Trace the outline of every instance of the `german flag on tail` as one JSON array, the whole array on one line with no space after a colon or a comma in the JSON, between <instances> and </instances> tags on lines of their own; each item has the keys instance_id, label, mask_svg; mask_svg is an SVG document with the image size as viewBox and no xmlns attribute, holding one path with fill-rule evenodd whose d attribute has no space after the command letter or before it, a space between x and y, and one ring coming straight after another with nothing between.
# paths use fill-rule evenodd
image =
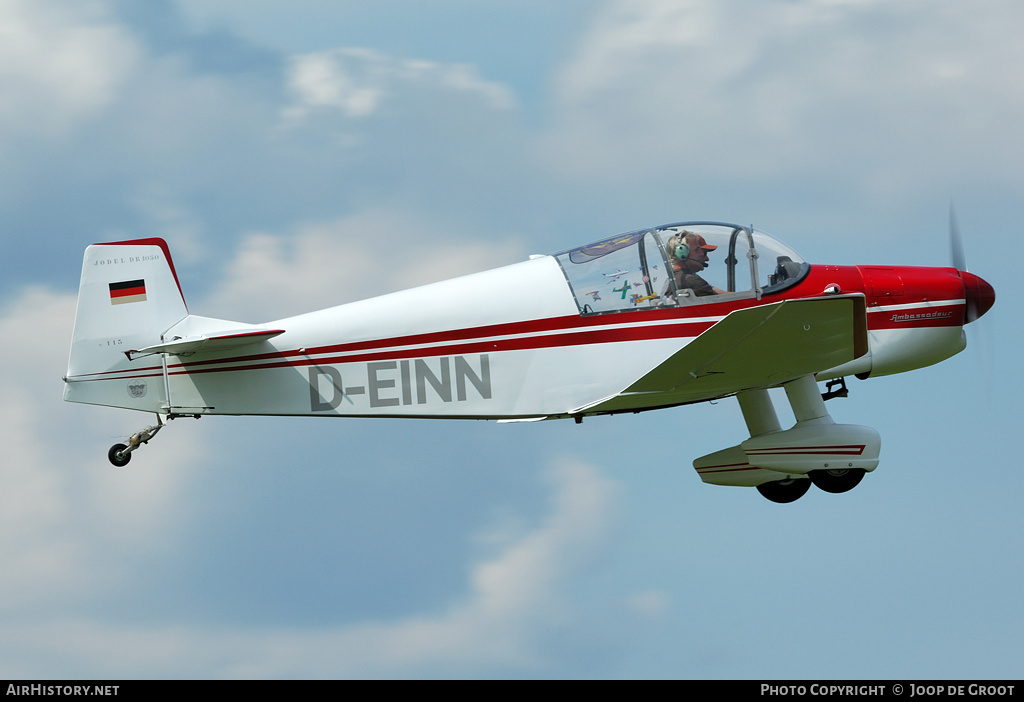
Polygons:
<instances>
[{"instance_id":1,"label":"german flag on tail","mask_svg":"<svg viewBox=\"0 0 1024 702\"><path fill-rule=\"evenodd\" d=\"M138 280L126 281L114 283L109 283L109 289L111 304L121 304L146 301L146 291L145 282L142 278Z\"/></svg>"}]
</instances>

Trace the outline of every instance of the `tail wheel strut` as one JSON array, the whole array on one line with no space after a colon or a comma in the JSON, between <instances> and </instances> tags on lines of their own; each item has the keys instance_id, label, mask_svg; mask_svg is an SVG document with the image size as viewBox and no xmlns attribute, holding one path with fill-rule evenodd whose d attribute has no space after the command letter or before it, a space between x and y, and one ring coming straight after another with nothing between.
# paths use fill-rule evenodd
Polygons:
<instances>
[{"instance_id":1,"label":"tail wheel strut","mask_svg":"<svg viewBox=\"0 0 1024 702\"><path fill-rule=\"evenodd\" d=\"M148 443L166 424L168 415L157 414L158 423L135 433L127 440L127 444L117 443L110 447L107 456L111 464L117 467L124 467L131 459L131 454L143 445Z\"/></svg>"}]
</instances>

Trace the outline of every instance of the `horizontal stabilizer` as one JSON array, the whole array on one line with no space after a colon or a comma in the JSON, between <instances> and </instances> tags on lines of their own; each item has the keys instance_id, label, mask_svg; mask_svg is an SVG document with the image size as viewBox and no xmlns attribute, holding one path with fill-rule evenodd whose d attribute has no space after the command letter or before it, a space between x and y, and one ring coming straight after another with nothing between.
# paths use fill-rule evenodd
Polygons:
<instances>
[{"instance_id":1,"label":"horizontal stabilizer","mask_svg":"<svg viewBox=\"0 0 1024 702\"><path fill-rule=\"evenodd\" d=\"M792 300L734 311L617 395L586 409L587 413L624 411L640 407L667 406L727 396L746 389L776 386L801 376L818 372L860 357L868 351L865 298L861 294Z\"/></svg>"},{"instance_id":2,"label":"horizontal stabilizer","mask_svg":"<svg viewBox=\"0 0 1024 702\"><path fill-rule=\"evenodd\" d=\"M253 329L247 328L240 330L232 330L181 337L174 337L169 341L135 350L126 351L125 355L131 360L141 357L161 353L166 353L179 356L189 356L201 351L210 352L237 348L261 342L284 333L283 329Z\"/></svg>"}]
</instances>

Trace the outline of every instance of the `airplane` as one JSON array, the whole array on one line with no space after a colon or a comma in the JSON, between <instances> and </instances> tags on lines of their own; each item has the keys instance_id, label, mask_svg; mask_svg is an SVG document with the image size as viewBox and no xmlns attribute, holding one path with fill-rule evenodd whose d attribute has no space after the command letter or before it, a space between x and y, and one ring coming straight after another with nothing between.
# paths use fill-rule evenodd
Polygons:
<instances>
[{"instance_id":1,"label":"airplane","mask_svg":"<svg viewBox=\"0 0 1024 702\"><path fill-rule=\"evenodd\" d=\"M708 221L679 222L619 234L593 243L482 272L261 324L243 323L194 315L187 308L167 242L154 238L94 244L86 248L63 399L154 413L158 421L109 449L108 461L122 467L173 418L213 415L248 415L476 419L521 422L637 412L736 397L750 437L692 461L700 480L713 485L753 487L772 502L789 503L803 496L812 484L828 493L847 492L878 466L881 440L874 428L834 422L824 402L847 394L846 377L873 378L929 366L957 354L967 346L963 327L986 313L995 302L994 288L967 269L952 218L953 267L811 265L783 242L750 226ZM797 423L781 427L769 390L783 387ZM617 294L619 271L643 271L635 299ZM677 271L656 288L652 271Z\"/></svg>"}]
</instances>

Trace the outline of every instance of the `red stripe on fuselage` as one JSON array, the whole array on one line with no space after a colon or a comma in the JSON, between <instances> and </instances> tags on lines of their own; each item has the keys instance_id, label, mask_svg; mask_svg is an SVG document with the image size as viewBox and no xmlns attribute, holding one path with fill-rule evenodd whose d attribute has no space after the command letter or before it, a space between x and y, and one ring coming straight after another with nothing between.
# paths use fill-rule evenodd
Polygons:
<instances>
[{"instance_id":1,"label":"red stripe on fuselage","mask_svg":"<svg viewBox=\"0 0 1024 702\"><path fill-rule=\"evenodd\" d=\"M689 309L690 314L681 314L679 309L636 311L581 317L576 315L539 319L402 336L326 345L305 347L302 354L294 350L182 364L192 367L205 364L263 360L294 356L350 353L398 347L415 347L511 336L539 335L536 339L559 339L575 333L603 332L615 331L618 335L610 341L625 341L652 338L670 338L674 336L696 336L733 310L747 307L752 300L739 300L717 305L712 308L706 306ZM628 335L631 330L641 330L649 325L677 329L676 333L653 337ZM682 324L694 329L681 334L678 330ZM552 343L549 346L574 345L578 342L568 344ZM601 329L618 325L618 330ZM714 320L710 321L694 321L690 318ZM589 343L605 343L605 340L596 340ZM546 346L542 343L532 348Z\"/></svg>"},{"instance_id":2,"label":"red stripe on fuselage","mask_svg":"<svg viewBox=\"0 0 1024 702\"><path fill-rule=\"evenodd\" d=\"M726 464L702 467L695 470L700 474L726 472L738 472L758 470L762 470L761 468L745 463L740 464Z\"/></svg>"},{"instance_id":3,"label":"red stripe on fuselage","mask_svg":"<svg viewBox=\"0 0 1024 702\"><path fill-rule=\"evenodd\" d=\"M503 338L447 344L385 350L369 350L358 352L363 343L328 347L334 355L309 358L313 353L322 354L323 350L306 349L305 355L296 351L277 354L266 354L254 364L253 357L185 363L169 366L169 374L223 372L330 364L336 364L450 355L464 355L634 341L695 337L712 326L714 321L699 323L669 324L611 329L601 329L511 338ZM379 342L375 345L386 347L395 345ZM201 368L211 364L222 364L217 367ZM681 333L680 326L687 327L686 333ZM222 365L240 362L248 365Z\"/></svg>"}]
</instances>

